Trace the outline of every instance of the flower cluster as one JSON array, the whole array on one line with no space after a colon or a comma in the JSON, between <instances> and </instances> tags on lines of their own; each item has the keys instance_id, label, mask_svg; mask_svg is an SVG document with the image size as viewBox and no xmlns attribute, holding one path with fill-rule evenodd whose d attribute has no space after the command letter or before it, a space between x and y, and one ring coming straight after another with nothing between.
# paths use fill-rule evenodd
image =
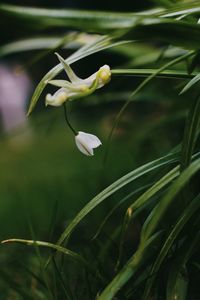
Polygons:
<instances>
[{"instance_id":1,"label":"flower cluster","mask_svg":"<svg viewBox=\"0 0 200 300\"><path fill-rule=\"evenodd\" d=\"M87 78L86 79L82 79L77 76L72 69L60 55L56 53L57 56L67 74L70 81L62 80L52 80L47 82L50 84L60 88L52 95L47 93L46 100L46 105L60 106L68 100L72 100L90 95L92 93L97 89L102 87L110 81L111 77L111 71L109 66L107 65L102 66L99 70Z\"/></svg>"},{"instance_id":2,"label":"flower cluster","mask_svg":"<svg viewBox=\"0 0 200 300\"><path fill-rule=\"evenodd\" d=\"M65 80L52 80L47 82L59 88L53 95L49 94L46 95L46 106L49 105L57 107L63 105L64 105L65 117L67 123L70 128L75 135L75 142L79 150L84 154L90 156L94 154L92 149L96 148L102 144L100 140L96 136L91 134L85 133L81 131L78 132L73 128L68 119L65 105L68 100L72 100L87 96L93 93L97 89L101 88L110 81L111 77L111 71L109 66L107 65L102 66L99 70L87 78L86 79L82 79L77 76L72 69L60 55L56 53L57 56L64 69L67 74L69 81Z\"/></svg>"}]
</instances>

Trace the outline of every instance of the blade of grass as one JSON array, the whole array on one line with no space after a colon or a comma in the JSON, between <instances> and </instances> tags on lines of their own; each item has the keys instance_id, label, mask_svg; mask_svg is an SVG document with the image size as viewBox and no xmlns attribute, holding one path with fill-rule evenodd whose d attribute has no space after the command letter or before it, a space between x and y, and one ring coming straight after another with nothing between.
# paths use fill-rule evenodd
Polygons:
<instances>
[{"instance_id":1,"label":"blade of grass","mask_svg":"<svg viewBox=\"0 0 200 300\"><path fill-rule=\"evenodd\" d=\"M184 268L194 251L197 251L198 247L200 243L200 231L198 231L197 234L191 236L191 234L189 237L184 243L179 252L182 254L178 256L173 263L169 273L166 295L166 300L170 300L175 298L176 297L178 298L176 299L181 299L182 294L182 290L180 287L179 283L180 279L183 275ZM191 241L192 238L192 243Z\"/></svg>"},{"instance_id":2,"label":"blade of grass","mask_svg":"<svg viewBox=\"0 0 200 300\"><path fill-rule=\"evenodd\" d=\"M199 133L200 113L200 97L198 96L195 100L191 107L187 118L186 121L182 143L180 167L181 171L188 167L191 162L192 156ZM192 186L190 189L190 183L188 183L184 188L182 192L182 197L184 201L185 206L187 206L188 200L190 197Z\"/></svg>"},{"instance_id":3,"label":"blade of grass","mask_svg":"<svg viewBox=\"0 0 200 300\"><path fill-rule=\"evenodd\" d=\"M198 74L193 78L191 78L193 79L189 81L182 90L181 89L180 95L186 92L193 87L196 83L200 81L200 74Z\"/></svg>"},{"instance_id":4,"label":"blade of grass","mask_svg":"<svg viewBox=\"0 0 200 300\"><path fill-rule=\"evenodd\" d=\"M3 244L8 243L19 243L31 246L44 247L52 249L62 253L66 255L73 260L85 265L86 266L91 268L87 261L82 258L82 256L66 248L62 247L58 245L47 242L41 241L28 240L24 239L18 239L12 238L14 239L8 239L0 242Z\"/></svg>"},{"instance_id":5,"label":"blade of grass","mask_svg":"<svg viewBox=\"0 0 200 300\"><path fill-rule=\"evenodd\" d=\"M109 148L109 146L111 142L114 131L116 128L118 124L121 117L131 101L133 101L133 97L139 92L153 79L159 74L170 67L182 61L195 54L195 51L191 51L179 57L174 59L167 63L165 65L158 69L152 74L143 81L142 82L132 93L128 99L122 107L116 116L111 130L109 135L105 152L104 163L106 162L108 154Z\"/></svg>"},{"instance_id":6,"label":"blade of grass","mask_svg":"<svg viewBox=\"0 0 200 300\"><path fill-rule=\"evenodd\" d=\"M197 211L199 210L200 206L200 195L198 195L189 205L184 211L170 233L169 234L164 243L159 254L158 255L154 264L151 270L150 274L157 274L162 263L166 257L170 248L183 228L190 220ZM143 299L149 299L149 296L156 277L157 276L152 276L148 281L144 292Z\"/></svg>"},{"instance_id":7,"label":"blade of grass","mask_svg":"<svg viewBox=\"0 0 200 300\"><path fill-rule=\"evenodd\" d=\"M155 231L167 209L171 203L172 203L176 196L182 189L185 185L191 178L193 176L199 171L200 167L200 158L197 158L189 165L174 182L167 193L154 209L149 217L146 221L143 226L141 237L141 243L145 243L145 242L153 233Z\"/></svg>"},{"instance_id":8,"label":"blade of grass","mask_svg":"<svg viewBox=\"0 0 200 300\"><path fill-rule=\"evenodd\" d=\"M122 269L109 284L103 291L97 299L100 300L109 300L114 299L114 297L117 293L126 283L138 270L155 252L156 249L155 244L159 242L161 237L161 232L157 233L149 239L144 248L140 247L134 254L127 263Z\"/></svg>"},{"instance_id":9,"label":"blade of grass","mask_svg":"<svg viewBox=\"0 0 200 300\"><path fill-rule=\"evenodd\" d=\"M156 16L155 11L150 11L138 13L118 13L98 11L93 11L58 9L47 9L0 4L0 12L7 17L11 16L13 20L15 17L18 22L21 20L21 22L31 24L36 27L43 28L68 27L86 31L92 31L96 33L106 34L110 33L112 36L123 35L128 33L131 38L142 40L140 39L148 39L152 41L158 40L190 49L199 49L199 45L198 40L200 28L198 24L191 22L182 22L184 21L174 19L167 18ZM171 32L175 32L172 36Z\"/></svg>"},{"instance_id":10,"label":"blade of grass","mask_svg":"<svg viewBox=\"0 0 200 300\"><path fill-rule=\"evenodd\" d=\"M133 204L129 206L127 210L125 215L121 234L119 250L119 255L117 264L117 268L119 268L121 259L123 254L123 247L125 234L130 223L138 214L141 210L139 209L143 206L148 202L150 198L171 182L178 176L180 172L179 170L179 166L177 166L166 174L152 186L146 191L137 199L135 200Z\"/></svg>"},{"instance_id":11,"label":"blade of grass","mask_svg":"<svg viewBox=\"0 0 200 300\"><path fill-rule=\"evenodd\" d=\"M144 77L148 77L149 75L156 74L154 73L158 70L156 69L111 69L112 75L120 75L131 76ZM162 71L158 74L154 76L156 77L177 79L192 78L197 74L189 74L185 71L177 70L166 70Z\"/></svg>"},{"instance_id":12,"label":"blade of grass","mask_svg":"<svg viewBox=\"0 0 200 300\"><path fill-rule=\"evenodd\" d=\"M146 174L160 167L165 166L172 163L176 161L178 157L177 154L170 154L166 156L158 159L140 167L124 176L118 180L116 181L105 189L99 194L90 201L76 216L70 223L60 237L57 243L59 245L63 243L70 236L72 232L75 228L85 216L89 213L97 206L114 193L129 183Z\"/></svg>"},{"instance_id":13,"label":"blade of grass","mask_svg":"<svg viewBox=\"0 0 200 300\"><path fill-rule=\"evenodd\" d=\"M145 185L141 187L140 187L127 195L118 202L109 212L99 227L96 233L92 239L96 239L102 230L104 226L108 220L113 214L121 205L132 197L133 197L137 194L145 189L150 186L150 184L146 184L148 185Z\"/></svg>"},{"instance_id":14,"label":"blade of grass","mask_svg":"<svg viewBox=\"0 0 200 300\"><path fill-rule=\"evenodd\" d=\"M37 244L34 244L34 248L40 265L40 270L45 284L46 290L47 290L49 299L51 299L53 300L53 293L51 288L49 282L47 275L42 258L40 251L40 250ZM28 225L31 235L31 236L35 241L35 233L32 224L31 219L29 214L26 214L27 221Z\"/></svg>"},{"instance_id":15,"label":"blade of grass","mask_svg":"<svg viewBox=\"0 0 200 300\"><path fill-rule=\"evenodd\" d=\"M62 288L63 289L66 300L73 300L73 296L69 288L66 288L66 287L62 274L59 269L56 263L55 259L53 259L53 264L56 271L57 276L61 284Z\"/></svg>"},{"instance_id":16,"label":"blade of grass","mask_svg":"<svg viewBox=\"0 0 200 300\"><path fill-rule=\"evenodd\" d=\"M148 221L148 226L146 226L145 230L143 229L141 237L141 241L138 249L131 259L129 261L123 268L109 284L102 293L98 299L99 300L111 300L116 294L127 282L144 262L148 256L149 258L150 253L149 249L149 245L151 245L155 252L154 238L155 236L153 235L166 209L175 197L176 195L190 178L200 169L200 158L198 158L184 171L182 173L176 180L171 187L167 193L156 207L154 210L153 218L152 215L149 222Z\"/></svg>"},{"instance_id":17,"label":"blade of grass","mask_svg":"<svg viewBox=\"0 0 200 300\"><path fill-rule=\"evenodd\" d=\"M182 144L181 159L181 170L184 170L190 164L192 157L192 155L195 145L198 135L200 119L200 98L199 96L195 99L194 103L191 108L186 122L183 140Z\"/></svg>"}]
</instances>

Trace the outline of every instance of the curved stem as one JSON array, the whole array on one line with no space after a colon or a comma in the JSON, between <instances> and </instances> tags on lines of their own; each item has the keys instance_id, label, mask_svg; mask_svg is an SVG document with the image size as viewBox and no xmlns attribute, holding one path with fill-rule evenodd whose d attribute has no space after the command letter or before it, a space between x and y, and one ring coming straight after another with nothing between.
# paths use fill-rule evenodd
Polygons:
<instances>
[{"instance_id":1,"label":"curved stem","mask_svg":"<svg viewBox=\"0 0 200 300\"><path fill-rule=\"evenodd\" d=\"M63 106L64 110L64 114L66 122L68 126L75 135L75 137L78 133L72 126L70 122L69 121L67 113L66 103L64 103Z\"/></svg>"}]
</instances>

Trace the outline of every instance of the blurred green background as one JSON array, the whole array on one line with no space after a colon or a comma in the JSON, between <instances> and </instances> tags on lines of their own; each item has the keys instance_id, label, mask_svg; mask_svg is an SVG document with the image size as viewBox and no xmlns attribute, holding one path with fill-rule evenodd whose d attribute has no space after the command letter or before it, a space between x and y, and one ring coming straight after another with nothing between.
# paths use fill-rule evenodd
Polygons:
<instances>
[{"instance_id":1,"label":"blurred green background","mask_svg":"<svg viewBox=\"0 0 200 300\"><path fill-rule=\"evenodd\" d=\"M109 154L106 164L104 160L108 136L112 127L115 116L131 91L138 85L141 80L133 77L125 77L113 76L111 83L95 94L85 99L81 99L70 104L70 118L75 127L79 130L95 134L102 140L103 146L95 151L94 157L86 157L77 150L72 134L66 127L62 108L44 108L44 94L42 95L40 103L25 125L14 128L6 133L2 122L0 149L0 197L1 201L0 210L0 239L12 237L30 237L30 229L28 225L30 221L38 239L48 239L53 225L55 237L60 234L66 224L75 213L94 196L108 185L121 176L141 164L164 153L179 141L179 134L182 130L183 125L180 121L185 116L184 101L179 106L179 113L176 112L176 102L174 98L176 94L176 88L169 90L165 82L161 79L157 79L141 93L137 97L137 101L131 105L121 119L109 149ZM146 1L123 1L123 3L114 1L89 1L85 2L79 1L36 1L8 1L5 3L51 7L61 7L126 11L135 11L150 7L150 3ZM23 66L31 80L32 86L27 97L27 106L35 86L44 74L58 62L53 53L34 63L31 61L37 54L36 50L31 52L9 55L1 59L1 63L19 68ZM123 54L119 51L109 50L91 56L73 65L74 70L83 78L94 72L103 64L109 64L113 69L127 64L131 65L128 56ZM6 30L0 36L1 45L18 39L52 33L31 25L25 26L17 20L12 20L2 15L1 22ZM139 66L143 64L143 58L147 60L147 64L150 68L155 64L146 58L149 46L138 45L132 48L135 59L144 52L139 62L131 62ZM98 212L99 220L106 212L106 207L110 204L106 202ZM159 57L160 53L152 43L153 62L155 57ZM65 57L69 56L74 50L61 50L60 53ZM64 34L63 30L56 29L54 33ZM46 92L51 91L51 87L47 87ZM170 119L165 117L170 113ZM175 87L179 85L175 80ZM172 130L176 125L176 131ZM170 86L171 80L168 80Z\"/></svg>"}]
</instances>

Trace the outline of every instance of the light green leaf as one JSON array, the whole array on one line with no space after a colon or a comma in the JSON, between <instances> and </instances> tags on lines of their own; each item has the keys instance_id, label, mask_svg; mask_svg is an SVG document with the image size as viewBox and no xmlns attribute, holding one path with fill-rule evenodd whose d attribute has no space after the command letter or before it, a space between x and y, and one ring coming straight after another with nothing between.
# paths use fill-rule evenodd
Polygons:
<instances>
[{"instance_id":1,"label":"light green leaf","mask_svg":"<svg viewBox=\"0 0 200 300\"><path fill-rule=\"evenodd\" d=\"M127 35L133 39L156 41L163 41L178 46L184 47L187 49L199 49L199 45L198 41L200 32L200 25L194 23L178 20L170 19L169 11L162 11L157 12L149 10L149 11L138 13L122 13L112 12L75 10L65 9L50 9L26 7L2 4L0 6L0 12L8 17L10 16L24 22L28 20L28 24L34 24L36 28L71 27L78 30L87 31L103 34L112 34L112 36L122 36ZM192 5L181 11L183 15L193 13L189 9L197 8ZM177 7L176 12L181 9Z\"/></svg>"},{"instance_id":2,"label":"light green leaf","mask_svg":"<svg viewBox=\"0 0 200 300\"><path fill-rule=\"evenodd\" d=\"M191 79L182 90L180 93L180 95L184 93L194 86L196 83L200 81L200 74L197 74L193 79L192 77L192 81Z\"/></svg>"},{"instance_id":3,"label":"light green leaf","mask_svg":"<svg viewBox=\"0 0 200 300\"><path fill-rule=\"evenodd\" d=\"M122 75L128 76L147 77L150 75L154 74L159 70L157 69L112 69L112 74L121 76ZM166 78L184 79L185 78L192 78L197 74L189 74L185 71L177 70L164 70L159 73L155 75L155 77Z\"/></svg>"},{"instance_id":4,"label":"light green leaf","mask_svg":"<svg viewBox=\"0 0 200 300\"><path fill-rule=\"evenodd\" d=\"M49 248L57 251L62 253L66 255L70 258L83 264L87 266L89 266L89 264L78 254L70 250L65 248L58 245L47 242L41 241L28 240L22 239L16 239L15 238L11 239L5 240L1 242L2 244L9 243L20 243L25 244L31 246L36 246Z\"/></svg>"}]
</instances>

